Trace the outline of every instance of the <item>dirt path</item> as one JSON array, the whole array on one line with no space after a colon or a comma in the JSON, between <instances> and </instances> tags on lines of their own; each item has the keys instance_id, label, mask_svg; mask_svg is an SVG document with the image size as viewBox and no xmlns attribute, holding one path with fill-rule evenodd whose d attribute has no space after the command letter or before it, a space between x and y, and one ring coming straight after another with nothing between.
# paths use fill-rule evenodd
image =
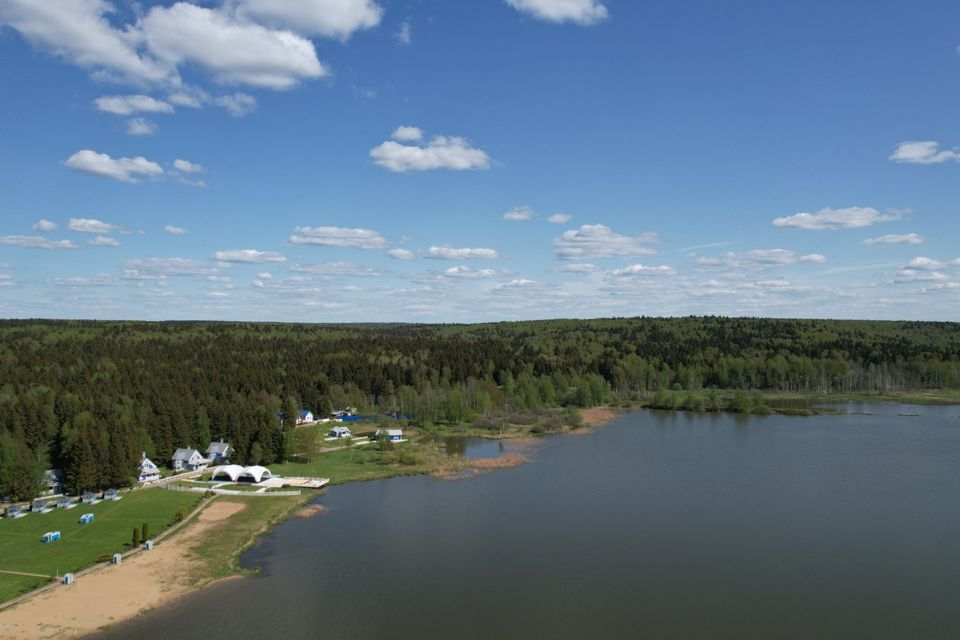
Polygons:
<instances>
[{"instance_id":1,"label":"dirt path","mask_svg":"<svg viewBox=\"0 0 960 640\"><path fill-rule=\"evenodd\" d=\"M191 586L187 573L191 547L204 535L222 521L245 508L244 504L216 500L200 513L196 521L148 552L142 552L118 566L112 566L80 577L74 585L58 587L0 613L0 636L6 640L28 640L83 636L111 624L133 617L139 613L165 603L189 591Z\"/></svg>"}]
</instances>

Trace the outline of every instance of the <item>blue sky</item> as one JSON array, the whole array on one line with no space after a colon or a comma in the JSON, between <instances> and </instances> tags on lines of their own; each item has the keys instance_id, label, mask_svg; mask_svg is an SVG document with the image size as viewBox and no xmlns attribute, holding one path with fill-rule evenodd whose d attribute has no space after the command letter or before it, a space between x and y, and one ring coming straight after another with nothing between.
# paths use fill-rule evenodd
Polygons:
<instances>
[{"instance_id":1,"label":"blue sky","mask_svg":"<svg viewBox=\"0 0 960 640\"><path fill-rule=\"evenodd\" d=\"M0 317L327 321L481 321L531 318L709 314L797 317L960 320L960 128L960 5L948 2L659 2L612 0L228 0L141 2L94 0L0 0L0 119Z\"/></svg>"}]
</instances>

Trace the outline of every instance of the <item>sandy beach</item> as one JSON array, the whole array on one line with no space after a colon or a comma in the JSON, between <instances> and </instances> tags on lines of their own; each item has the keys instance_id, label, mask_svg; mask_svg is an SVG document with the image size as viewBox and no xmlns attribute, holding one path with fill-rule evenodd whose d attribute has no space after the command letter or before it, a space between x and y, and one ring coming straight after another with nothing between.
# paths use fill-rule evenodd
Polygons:
<instances>
[{"instance_id":1,"label":"sandy beach","mask_svg":"<svg viewBox=\"0 0 960 640\"><path fill-rule=\"evenodd\" d=\"M8 640L30 640L67 637L80 637L168 602L192 589L193 584L187 570L191 549L201 538L224 520L246 507L241 503L216 500L199 514L196 522L190 524L148 552L142 552L117 566L112 566L83 576L73 585L59 587L0 612L0 636Z\"/></svg>"}]
</instances>

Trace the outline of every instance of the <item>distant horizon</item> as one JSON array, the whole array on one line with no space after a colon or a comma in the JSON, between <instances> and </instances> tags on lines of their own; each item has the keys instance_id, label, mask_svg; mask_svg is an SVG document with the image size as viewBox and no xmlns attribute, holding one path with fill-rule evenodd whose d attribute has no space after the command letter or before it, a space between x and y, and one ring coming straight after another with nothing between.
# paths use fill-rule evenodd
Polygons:
<instances>
[{"instance_id":1,"label":"distant horizon","mask_svg":"<svg viewBox=\"0 0 960 640\"><path fill-rule=\"evenodd\" d=\"M960 136L960 4L939 0L921 10L904 2L879 7L819 0L785 7L754 0L724 6L700 0L682 5L620 0L487 0L480 2L353 0L260 1L0 0L0 81L7 90L0 106L5 136L0 162L0 316L151 320L359 322L465 323L564 318L723 316L960 322Z\"/></svg>"}]
</instances>

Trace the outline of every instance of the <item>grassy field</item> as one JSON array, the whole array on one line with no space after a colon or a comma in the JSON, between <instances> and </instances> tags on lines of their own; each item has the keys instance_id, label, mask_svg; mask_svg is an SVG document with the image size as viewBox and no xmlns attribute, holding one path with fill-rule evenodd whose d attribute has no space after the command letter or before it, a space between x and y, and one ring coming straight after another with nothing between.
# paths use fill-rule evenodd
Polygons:
<instances>
[{"instance_id":1,"label":"grassy field","mask_svg":"<svg viewBox=\"0 0 960 640\"><path fill-rule=\"evenodd\" d=\"M196 558L190 565L191 574L199 585L216 579L246 573L238 567L238 559L242 552L254 544L258 537L268 532L273 526L287 517L295 510L314 498L316 494L309 492L301 496L286 496L266 498L235 496L223 496L216 498L217 501L236 502L246 505L243 510L229 517L218 529L216 535L204 536L203 541L191 549Z\"/></svg>"},{"instance_id":2,"label":"grassy field","mask_svg":"<svg viewBox=\"0 0 960 640\"><path fill-rule=\"evenodd\" d=\"M310 461L274 464L269 467L275 475L286 476L326 477L330 479L332 485L358 481L363 481L408 475L424 474L443 469L455 462L437 449L431 439L426 442L409 442L396 445L393 451L382 451L374 445L316 454Z\"/></svg>"},{"instance_id":3,"label":"grassy field","mask_svg":"<svg viewBox=\"0 0 960 640\"><path fill-rule=\"evenodd\" d=\"M42 586L50 582L48 579L26 576L22 576L7 574L0 574L0 601L4 601Z\"/></svg>"},{"instance_id":4,"label":"grassy field","mask_svg":"<svg viewBox=\"0 0 960 640\"><path fill-rule=\"evenodd\" d=\"M133 528L148 522L151 536L155 536L174 523L177 510L190 511L201 501L201 494L150 489L127 494L119 501L104 501L94 505L81 505L69 510L57 509L45 514L32 513L22 518L0 520L0 570L19 571L49 575L63 574L90 566L103 557L129 548ZM0 602L15 596L31 587L29 579L0 574ZM44 545L40 539L44 532L61 530L62 540ZM95 513L94 523L86 525L79 525L81 515L89 512Z\"/></svg>"}]
</instances>

